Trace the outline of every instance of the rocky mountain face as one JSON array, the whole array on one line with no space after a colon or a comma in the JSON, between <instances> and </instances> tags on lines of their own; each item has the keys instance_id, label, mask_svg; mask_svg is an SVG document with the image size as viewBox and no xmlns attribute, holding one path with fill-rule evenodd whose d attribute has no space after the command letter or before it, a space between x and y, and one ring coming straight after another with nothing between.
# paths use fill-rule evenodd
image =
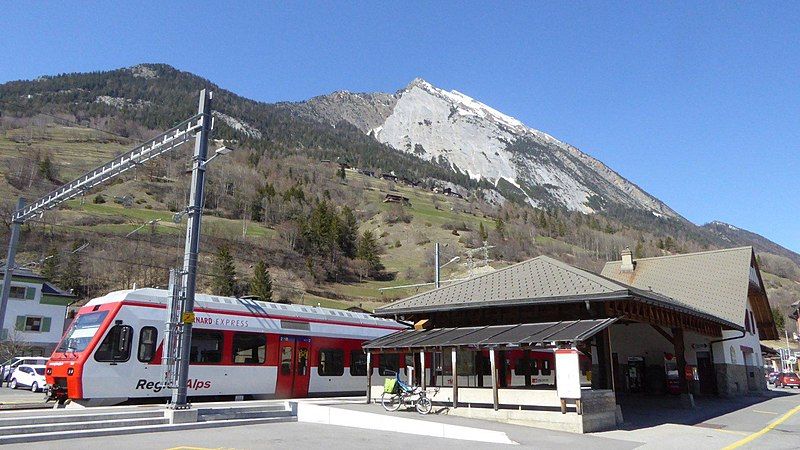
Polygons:
<instances>
[{"instance_id":1,"label":"rocky mountain face","mask_svg":"<svg viewBox=\"0 0 800 450\"><path fill-rule=\"evenodd\" d=\"M776 255L782 256L791 260L796 264L800 265L800 254L792 251L756 233L736 227L727 223L719 221L713 221L702 226L705 229L716 235L730 247L737 246L753 246L756 252L763 253L770 253Z\"/></svg>"},{"instance_id":2,"label":"rocky mountain face","mask_svg":"<svg viewBox=\"0 0 800 450\"><path fill-rule=\"evenodd\" d=\"M576 148L525 124L457 91L445 91L421 79L416 79L395 94L358 94L338 92L294 105L297 113L335 125L342 121L349 122L365 133L397 150L449 167L476 180L485 180L497 187L502 194L522 198L534 207L565 207L570 210L591 213L601 211L612 205L646 212L655 216L683 220L675 211L602 163Z\"/></svg>"}]
</instances>

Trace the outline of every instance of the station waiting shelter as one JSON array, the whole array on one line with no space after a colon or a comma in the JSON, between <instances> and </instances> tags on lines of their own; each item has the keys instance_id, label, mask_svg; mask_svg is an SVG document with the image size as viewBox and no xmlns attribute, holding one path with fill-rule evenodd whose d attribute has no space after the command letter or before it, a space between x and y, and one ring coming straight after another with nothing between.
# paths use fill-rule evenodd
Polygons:
<instances>
[{"instance_id":1,"label":"station waiting shelter","mask_svg":"<svg viewBox=\"0 0 800 450\"><path fill-rule=\"evenodd\" d=\"M735 279L737 288L726 287L725 301L692 302L690 297L676 298L650 288L639 287L581 269L544 255L468 280L397 301L376 310L374 314L407 322L414 326L364 344L370 372L373 367L399 369L413 367L415 384L439 387L433 401L448 408L448 413L579 432L615 429L622 419L616 395L658 384L664 395L673 395L691 405L699 384L698 355L716 350L710 372L703 372L704 381L713 376L716 395L720 384L727 388L727 378L720 383L716 378L735 372L723 366L730 342L736 344L740 356L751 340L776 333L769 308L751 248L722 255L738 261L718 282L729 284ZM580 394L568 399L559 397L558 378L580 379ZM714 283L685 277L677 282L693 293L719 289ZM558 355L566 350L579 354L579 363L560 368ZM747 378L753 374L754 358L751 352L750 367L745 364L742 391L750 391ZM367 386L369 400L379 400L383 386ZM626 251L618 271L637 266ZM712 263L720 256L701 252L701 263ZM648 270L658 272L655 262Z\"/></svg>"}]
</instances>

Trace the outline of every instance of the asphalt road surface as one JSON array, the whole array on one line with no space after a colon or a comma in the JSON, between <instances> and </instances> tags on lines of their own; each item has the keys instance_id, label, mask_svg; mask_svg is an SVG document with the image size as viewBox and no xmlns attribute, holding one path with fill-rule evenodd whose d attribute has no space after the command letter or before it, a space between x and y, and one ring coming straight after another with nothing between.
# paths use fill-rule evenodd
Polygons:
<instances>
[{"instance_id":1,"label":"asphalt road surface","mask_svg":"<svg viewBox=\"0 0 800 450\"><path fill-rule=\"evenodd\" d=\"M582 435L448 416L429 417L422 420L446 421L465 426L503 431L522 448L661 449L684 448L721 449L800 449L800 389L788 390L776 389L769 398L748 397L733 399L698 400L699 407L693 410L674 408L652 408L659 399L646 399L641 403L628 402L626 423L622 430ZM273 424L77 439L35 443L36 449L60 449L111 448L115 450L174 449L257 449L266 448L337 449L370 448L390 449L429 448L454 449L509 448L513 446L429 437L410 434L306 423L281 423ZM31 449L31 444L5 445L10 449ZM347 408L381 408L376 405L343 405ZM414 413L405 417L421 417Z\"/></svg>"}]
</instances>

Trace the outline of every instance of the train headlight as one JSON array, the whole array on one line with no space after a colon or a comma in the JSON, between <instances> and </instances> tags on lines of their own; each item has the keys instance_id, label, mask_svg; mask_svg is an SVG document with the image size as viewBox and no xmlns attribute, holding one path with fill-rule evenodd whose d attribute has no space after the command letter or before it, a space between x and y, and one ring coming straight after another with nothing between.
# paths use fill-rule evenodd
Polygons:
<instances>
[{"instance_id":1,"label":"train headlight","mask_svg":"<svg viewBox=\"0 0 800 450\"><path fill-rule=\"evenodd\" d=\"M46 372L45 370L46 375L51 375L52 373L52 368L46 368Z\"/></svg>"},{"instance_id":2,"label":"train headlight","mask_svg":"<svg viewBox=\"0 0 800 450\"><path fill-rule=\"evenodd\" d=\"M70 376L74 374L74 368L71 367L67 369L67 375Z\"/></svg>"}]
</instances>

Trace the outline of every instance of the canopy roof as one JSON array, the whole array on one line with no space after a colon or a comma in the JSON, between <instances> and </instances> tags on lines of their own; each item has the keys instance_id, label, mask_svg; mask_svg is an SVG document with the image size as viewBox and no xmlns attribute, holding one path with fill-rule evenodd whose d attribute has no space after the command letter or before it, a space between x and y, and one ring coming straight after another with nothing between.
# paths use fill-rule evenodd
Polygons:
<instances>
[{"instance_id":1,"label":"canopy roof","mask_svg":"<svg viewBox=\"0 0 800 450\"><path fill-rule=\"evenodd\" d=\"M425 350L434 348L451 347L489 348L551 345L555 343L574 342L583 341L590 338L615 322L618 318L582 320L506 325L441 328L426 330L403 330L374 340L365 344L363 348L370 351L405 350Z\"/></svg>"}]
</instances>

